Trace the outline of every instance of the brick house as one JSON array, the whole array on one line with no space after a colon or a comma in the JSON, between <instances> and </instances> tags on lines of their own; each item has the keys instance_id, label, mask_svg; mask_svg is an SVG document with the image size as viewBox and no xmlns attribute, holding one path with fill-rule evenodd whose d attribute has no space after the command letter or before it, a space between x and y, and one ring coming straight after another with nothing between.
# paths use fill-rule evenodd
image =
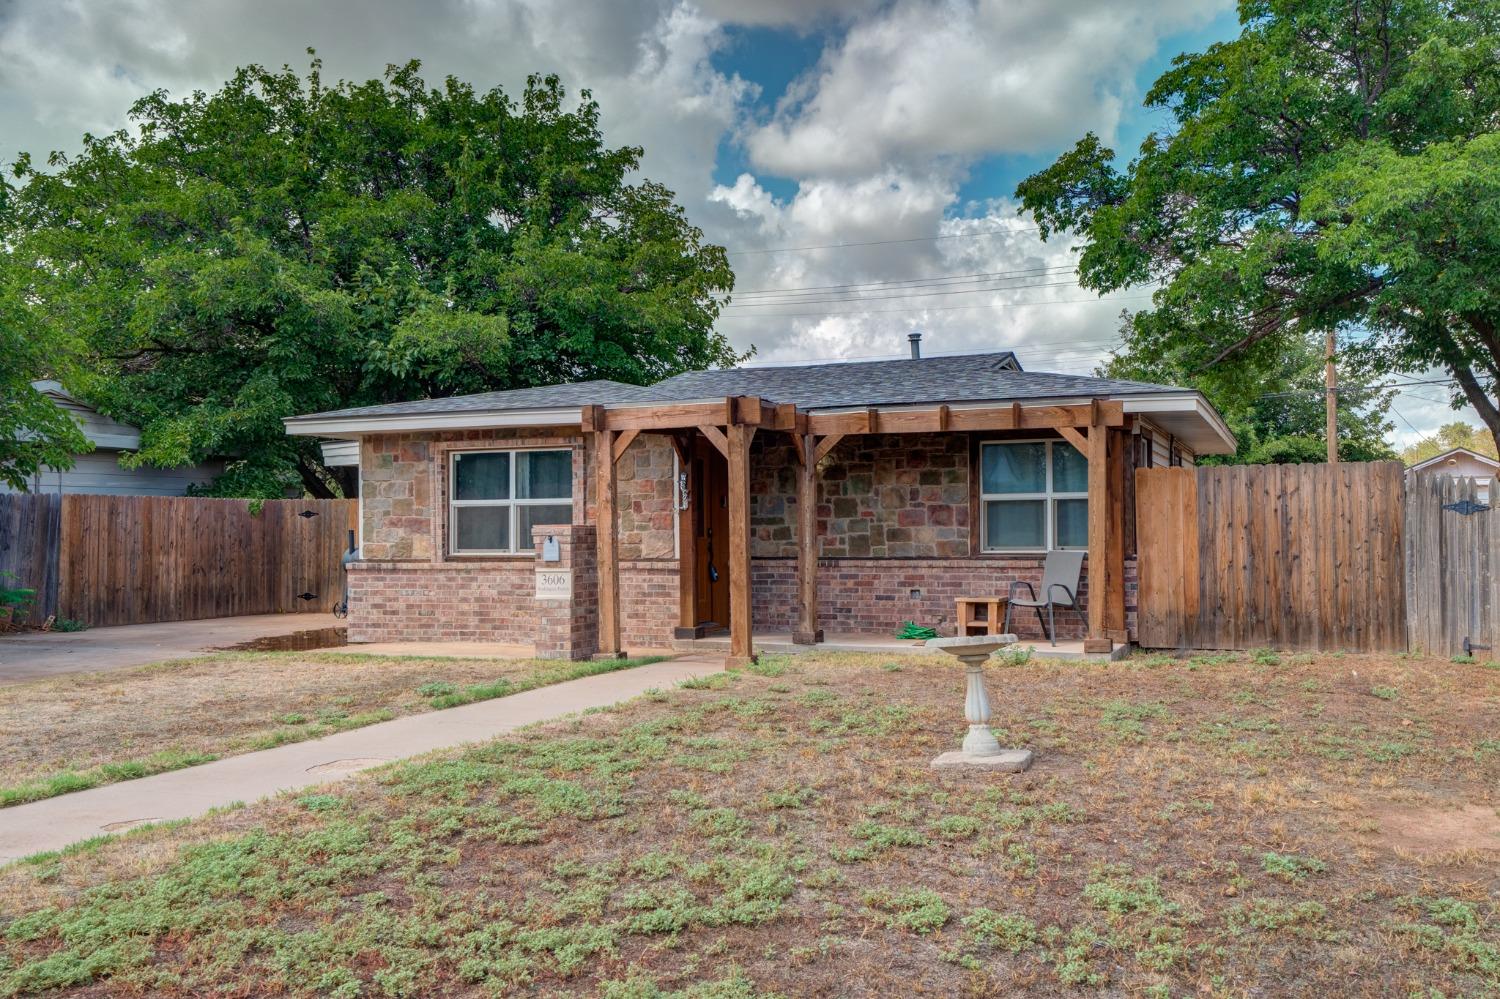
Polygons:
<instances>
[{"instance_id":1,"label":"brick house","mask_svg":"<svg viewBox=\"0 0 1500 999\"><path fill-rule=\"evenodd\" d=\"M1198 392L1168 386L1023 370L1011 353L689 372L646 387L595 381L343 410L288 419L288 433L359 442L361 558L350 570L350 641L481 640L535 645L539 654L574 657L655 647L727 629L733 658L752 656L757 632L814 645L826 633L892 634L907 619L954 633L954 597L1005 593L1012 580L1038 581L1049 548L1086 549L1085 620L1063 612L1058 631L1100 649L1132 637L1134 577L1133 468L1192 462L1197 454L1232 452L1232 434Z\"/></svg>"}]
</instances>

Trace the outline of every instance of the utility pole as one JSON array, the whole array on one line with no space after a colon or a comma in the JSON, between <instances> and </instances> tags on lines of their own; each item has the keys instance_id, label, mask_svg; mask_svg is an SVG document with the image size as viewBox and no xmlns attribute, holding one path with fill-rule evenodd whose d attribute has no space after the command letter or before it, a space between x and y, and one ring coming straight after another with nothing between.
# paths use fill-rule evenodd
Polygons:
<instances>
[{"instance_id":1,"label":"utility pole","mask_svg":"<svg viewBox=\"0 0 1500 999\"><path fill-rule=\"evenodd\" d=\"M1337 386L1337 377L1335 365L1335 349L1336 345L1335 332L1331 329L1326 333L1325 362L1326 436L1327 440L1327 460L1330 464L1338 462L1337 414L1336 392Z\"/></svg>"}]
</instances>

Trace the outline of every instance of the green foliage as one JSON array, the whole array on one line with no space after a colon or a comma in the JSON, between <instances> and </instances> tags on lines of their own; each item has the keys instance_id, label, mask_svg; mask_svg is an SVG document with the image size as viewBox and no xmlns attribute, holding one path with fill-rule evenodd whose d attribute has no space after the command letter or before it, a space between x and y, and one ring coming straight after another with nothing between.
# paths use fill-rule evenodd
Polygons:
<instances>
[{"instance_id":1,"label":"green foliage","mask_svg":"<svg viewBox=\"0 0 1500 999\"><path fill-rule=\"evenodd\" d=\"M89 627L88 623L80 620L63 617L58 617L52 622L51 630L56 632L71 633L86 631Z\"/></svg>"},{"instance_id":2,"label":"green foliage","mask_svg":"<svg viewBox=\"0 0 1500 999\"><path fill-rule=\"evenodd\" d=\"M26 315L26 288L21 276L8 272L0 255L0 482L17 491L27 491L32 476L46 468L71 468L74 454L92 451L92 445L68 413L32 387L31 381L57 375L66 358L63 332L46 329ZM8 231L14 217L13 207L7 203L5 181L0 177L0 235Z\"/></svg>"},{"instance_id":3,"label":"green foliage","mask_svg":"<svg viewBox=\"0 0 1500 999\"><path fill-rule=\"evenodd\" d=\"M917 934L929 934L939 929L949 921L951 914L949 908L941 895L931 889L916 888L897 891L878 890L866 893L865 902L874 909L886 913L885 922L890 926L906 929Z\"/></svg>"},{"instance_id":4,"label":"green foliage","mask_svg":"<svg viewBox=\"0 0 1500 999\"><path fill-rule=\"evenodd\" d=\"M0 808L26 803L120 781L136 779L155 774L198 765L218 759L218 755L178 749L169 749L153 753L145 757L111 762L79 771L62 771L41 779L13 786L0 787Z\"/></svg>"},{"instance_id":5,"label":"green foliage","mask_svg":"<svg viewBox=\"0 0 1500 999\"><path fill-rule=\"evenodd\" d=\"M17 587L10 585L17 577L12 573L0 570L0 630L6 629L15 620L25 618L34 601L36 592L33 588Z\"/></svg>"},{"instance_id":6,"label":"green foliage","mask_svg":"<svg viewBox=\"0 0 1500 999\"><path fill-rule=\"evenodd\" d=\"M42 368L50 344L76 344L87 368L76 389L106 412L143 428L137 463L171 467L225 454L234 460L212 489L220 495L279 496L290 483L320 497L334 492L315 441L285 436L281 420L293 414L390 401L597 378L639 383L736 359L712 325L733 283L723 248L705 244L666 188L636 176L643 150L605 147L596 103L586 91L573 102L555 77L531 77L518 101L497 89L481 92L453 77L429 88L414 62L389 68L383 80L326 84L316 58L307 76L249 65L217 91L174 99L159 91L135 102L130 129L84 140L79 154L53 156L44 169L22 155L0 192L0 356L7 357L0 394L0 475L10 480L41 460L52 464L67 429L20 386ZM48 432L19 446L9 423Z\"/></svg>"},{"instance_id":7,"label":"green foliage","mask_svg":"<svg viewBox=\"0 0 1500 999\"><path fill-rule=\"evenodd\" d=\"M1127 318L1119 366L1190 381L1230 412L1238 430L1263 427L1247 445L1284 460L1306 452L1305 442L1267 443L1276 438L1316 434L1317 397L1303 394L1304 416L1269 424L1244 403L1267 391L1304 390L1315 376L1318 346L1328 331L1339 337L1342 381L1357 385L1381 374L1441 367L1458 379L1455 400L1473 403L1493 434L1500 429L1493 393L1500 373L1500 177L1500 63L1495 50L1500 8L1491 0L1452 4L1431 0L1373 7L1341 0L1293 3L1249 0L1240 4L1240 36L1176 59L1145 97L1168 123L1145 138L1135 159L1122 169L1094 135L1018 186L1018 196L1047 235L1065 231L1081 235L1080 279L1100 292L1160 281L1152 307ZM1350 423L1339 434L1349 447L1372 436ZM1364 419L1346 405L1340 419Z\"/></svg>"},{"instance_id":8,"label":"green foliage","mask_svg":"<svg viewBox=\"0 0 1500 999\"><path fill-rule=\"evenodd\" d=\"M1262 866L1267 873L1286 881L1291 882L1304 880L1309 874L1327 871L1327 864L1317 858L1272 852L1266 852L1262 858Z\"/></svg>"}]
</instances>

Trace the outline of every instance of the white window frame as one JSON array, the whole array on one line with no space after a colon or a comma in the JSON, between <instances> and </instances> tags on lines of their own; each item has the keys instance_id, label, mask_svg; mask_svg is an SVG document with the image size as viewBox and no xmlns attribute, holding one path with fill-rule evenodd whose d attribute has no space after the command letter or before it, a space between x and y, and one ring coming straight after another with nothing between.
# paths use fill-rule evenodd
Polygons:
<instances>
[{"instance_id":1,"label":"white window frame","mask_svg":"<svg viewBox=\"0 0 1500 999\"><path fill-rule=\"evenodd\" d=\"M559 506L566 505L570 506L569 523L573 520L573 477L571 473L573 448L536 447L532 448L491 448L450 451L448 462L448 554L454 556L535 556L534 545L522 550L517 547L519 540L519 508L527 506ZM517 454L559 453L568 455L570 467L569 495L565 497L534 499L517 499ZM461 500L457 498L457 465L461 456L509 454L509 488L510 498L497 500ZM508 549L459 549L457 533L457 510L466 507L506 507L510 509L508 534L512 547Z\"/></svg>"},{"instance_id":2,"label":"white window frame","mask_svg":"<svg viewBox=\"0 0 1500 999\"><path fill-rule=\"evenodd\" d=\"M1058 446L1073 447L1068 441L1055 438L1027 438L982 440L979 445L977 474L979 478L979 516L981 535L981 551L986 554L1039 553L1056 549L1056 504L1058 500L1087 500L1089 492L1057 491L1053 489L1053 447ZM1045 479L1045 491L1026 493L984 493L984 448L990 445L1038 444L1046 444ZM992 547L988 537L988 507L991 502L1022 501L1044 501L1045 545L1038 547ZM1081 546L1067 546L1064 550L1086 550L1087 543Z\"/></svg>"}]
</instances>

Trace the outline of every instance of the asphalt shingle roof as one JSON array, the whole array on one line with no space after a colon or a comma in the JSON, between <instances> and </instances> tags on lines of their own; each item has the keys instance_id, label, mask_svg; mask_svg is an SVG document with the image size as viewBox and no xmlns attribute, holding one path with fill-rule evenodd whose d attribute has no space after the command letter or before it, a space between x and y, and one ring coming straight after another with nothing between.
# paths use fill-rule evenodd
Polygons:
<instances>
[{"instance_id":1,"label":"asphalt shingle roof","mask_svg":"<svg viewBox=\"0 0 1500 999\"><path fill-rule=\"evenodd\" d=\"M792 403L805 410L875 405L1021 400L1081 396L1109 396L1184 390L1162 385L1073 375L1017 370L1013 352L809 365L753 367L682 373L650 387L652 401L682 401L738 395L757 396L775 403Z\"/></svg>"},{"instance_id":2,"label":"asphalt shingle roof","mask_svg":"<svg viewBox=\"0 0 1500 999\"><path fill-rule=\"evenodd\" d=\"M607 380L588 381L449 397L352 408L307 415L298 419L383 416L447 413L481 412L572 407L591 404L606 404L640 400L649 392L648 388Z\"/></svg>"},{"instance_id":3,"label":"asphalt shingle roof","mask_svg":"<svg viewBox=\"0 0 1500 999\"><path fill-rule=\"evenodd\" d=\"M1012 352L1002 352L909 359L738 368L684 373L647 387L600 380L363 407L313 414L298 419L474 413L604 404L674 402L737 396L758 396L772 403L792 403L804 410L880 405L996 401L1125 395L1189 390L1164 385L1057 373L1020 371Z\"/></svg>"}]
</instances>

